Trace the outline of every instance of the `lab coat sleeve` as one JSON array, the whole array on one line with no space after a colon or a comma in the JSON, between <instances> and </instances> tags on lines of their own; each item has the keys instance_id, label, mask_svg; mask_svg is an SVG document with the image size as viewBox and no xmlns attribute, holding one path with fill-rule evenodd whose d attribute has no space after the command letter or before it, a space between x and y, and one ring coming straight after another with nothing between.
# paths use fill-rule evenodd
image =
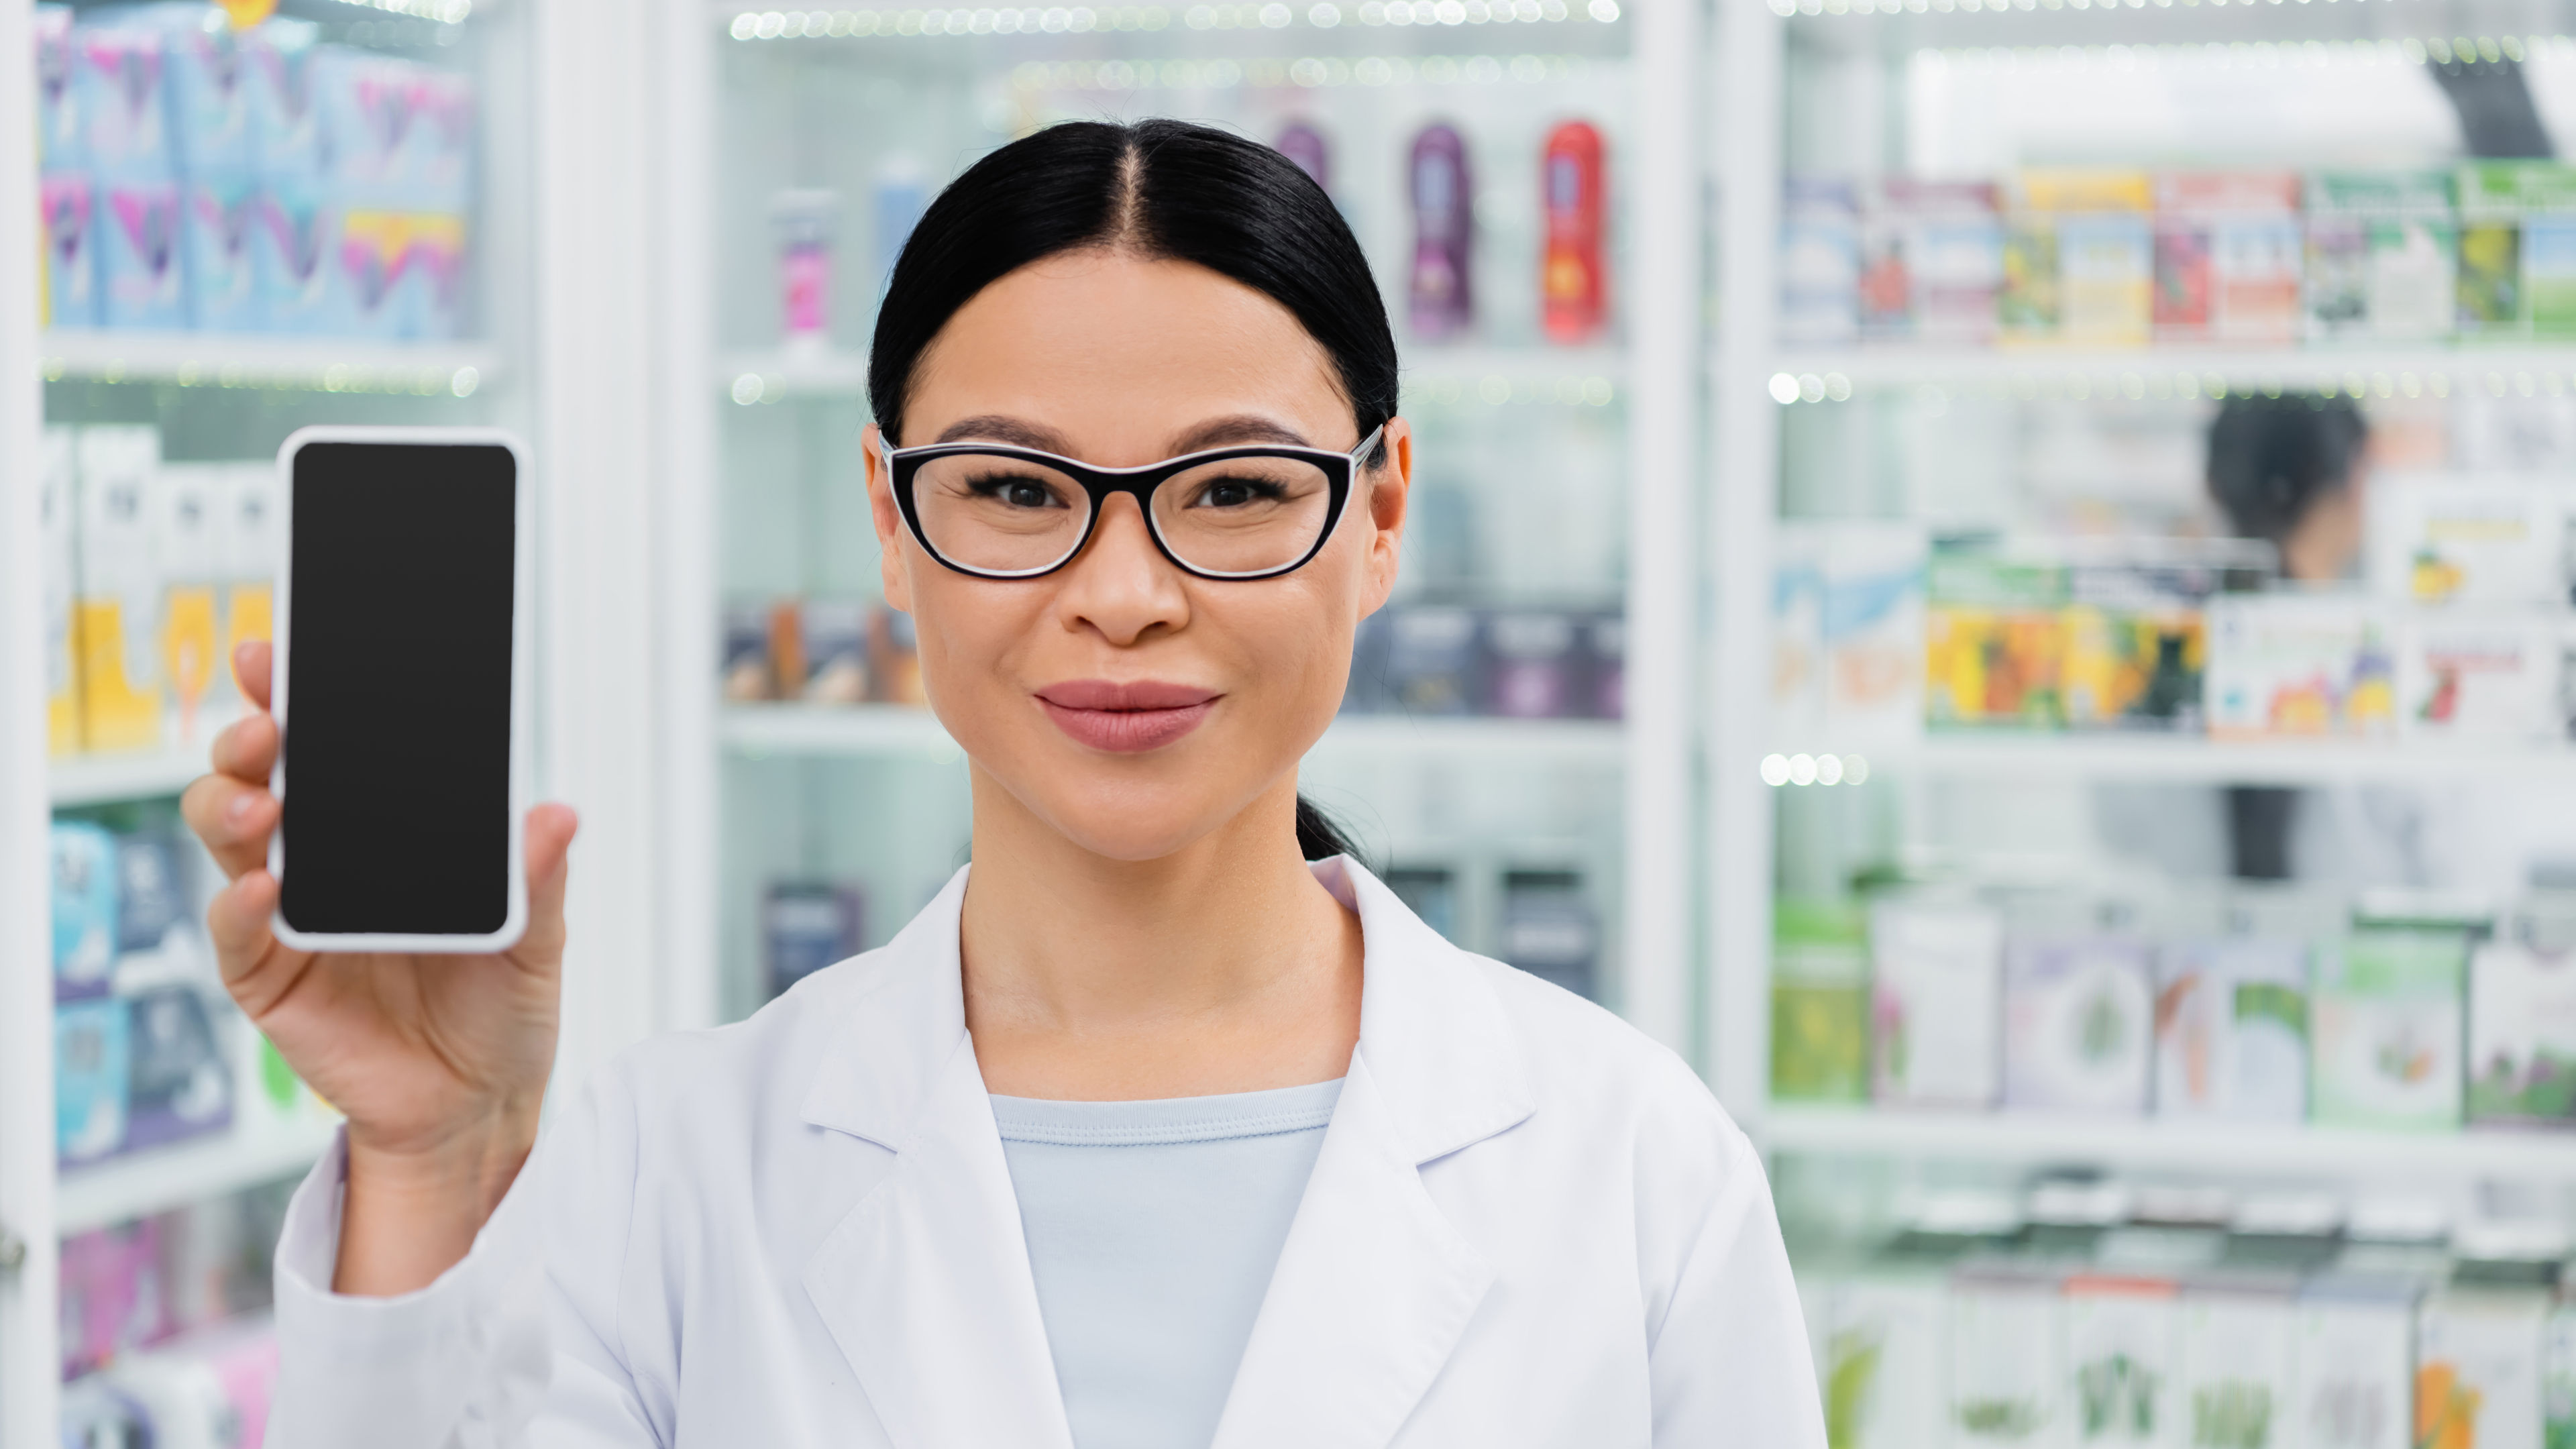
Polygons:
<instances>
[{"instance_id":1,"label":"lab coat sleeve","mask_svg":"<svg viewBox=\"0 0 2576 1449\"><path fill-rule=\"evenodd\" d=\"M666 1442L645 1411L617 1340L616 1317L634 1183L633 1119L592 1092L550 1130L463 1260L423 1290L395 1298L360 1298L330 1292L338 1248L346 1160L345 1135L314 1168L290 1203L274 1266L280 1370L265 1449L657 1449Z\"/></svg>"},{"instance_id":2,"label":"lab coat sleeve","mask_svg":"<svg viewBox=\"0 0 2576 1449\"><path fill-rule=\"evenodd\" d=\"M1719 1122L1724 1147L1702 1192L1681 1196L1706 1204L1678 1235L1679 1267L1649 1329L1654 1449L1713 1449L1713 1445L1768 1449L1824 1449L1827 1440L1802 1311L1759 1155L1732 1123Z\"/></svg>"}]
</instances>

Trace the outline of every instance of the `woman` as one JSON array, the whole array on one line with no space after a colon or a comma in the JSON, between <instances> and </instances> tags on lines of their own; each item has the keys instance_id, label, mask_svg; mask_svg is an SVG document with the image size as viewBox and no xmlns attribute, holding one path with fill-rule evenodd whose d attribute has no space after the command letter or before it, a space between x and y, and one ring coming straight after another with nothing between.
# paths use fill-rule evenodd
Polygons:
<instances>
[{"instance_id":1,"label":"woman","mask_svg":"<svg viewBox=\"0 0 2576 1449\"><path fill-rule=\"evenodd\" d=\"M938 1446L1821 1445L1821 1423L1797 1306L1758 1160L1697 1079L1672 1056L1573 995L1446 945L1361 868L1295 796L1296 766L1338 708L1356 625L1391 589L1414 458L1383 308L1355 240L1321 189L1278 153L1202 127L1066 124L996 150L932 205L899 259L873 340L867 477L890 604L913 614L929 698L972 762L975 861L887 947L817 974L742 1025L648 1042L608 1068L532 1149L553 1046L569 812L541 807L527 822L536 926L516 951L479 961L298 957L267 936L277 885L258 868L278 810L262 788L276 735L264 716L235 728L187 806L234 879L210 917L228 982L243 1007L350 1125L293 1204L279 1255L280 1445Z\"/></svg>"}]
</instances>

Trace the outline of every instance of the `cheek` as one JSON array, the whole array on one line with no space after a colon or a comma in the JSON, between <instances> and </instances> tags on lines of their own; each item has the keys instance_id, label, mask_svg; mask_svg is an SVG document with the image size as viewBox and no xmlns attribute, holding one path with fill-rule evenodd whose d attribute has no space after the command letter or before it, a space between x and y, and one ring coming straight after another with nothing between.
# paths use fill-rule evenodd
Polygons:
<instances>
[{"instance_id":1,"label":"cheek","mask_svg":"<svg viewBox=\"0 0 2576 1449\"><path fill-rule=\"evenodd\" d=\"M933 565L912 573L913 611L925 689L933 701L963 702L1002 680L1012 656L1032 638L1044 612L1043 592L1035 587L973 579Z\"/></svg>"}]
</instances>

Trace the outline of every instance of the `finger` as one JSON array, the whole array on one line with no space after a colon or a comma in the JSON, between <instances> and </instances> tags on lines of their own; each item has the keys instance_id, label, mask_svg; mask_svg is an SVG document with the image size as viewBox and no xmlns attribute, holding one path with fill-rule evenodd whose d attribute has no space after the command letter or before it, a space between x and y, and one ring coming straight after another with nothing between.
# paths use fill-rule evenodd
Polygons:
<instances>
[{"instance_id":1,"label":"finger","mask_svg":"<svg viewBox=\"0 0 2576 1449\"><path fill-rule=\"evenodd\" d=\"M569 872L568 850L578 829L578 817L570 807L555 802L532 808L526 821L526 862L529 875L530 911L528 928L519 946L511 954L523 964L559 961L565 938L563 911Z\"/></svg>"},{"instance_id":2,"label":"finger","mask_svg":"<svg viewBox=\"0 0 2576 1449\"><path fill-rule=\"evenodd\" d=\"M279 897L277 882L264 869L246 873L215 896L208 910L208 930L227 989L244 1011L257 1020L283 995L307 957L284 950L272 934L271 922Z\"/></svg>"},{"instance_id":3,"label":"finger","mask_svg":"<svg viewBox=\"0 0 2576 1449\"><path fill-rule=\"evenodd\" d=\"M233 662L236 678L244 696L259 710L266 711L271 707L271 693L273 650L268 641L252 640L236 646Z\"/></svg>"},{"instance_id":4,"label":"finger","mask_svg":"<svg viewBox=\"0 0 2576 1449\"><path fill-rule=\"evenodd\" d=\"M182 816L226 874L236 879L265 865L270 837L281 815L278 803L262 785L255 785L221 774L202 777L190 785L182 797Z\"/></svg>"},{"instance_id":5,"label":"finger","mask_svg":"<svg viewBox=\"0 0 2576 1449\"><path fill-rule=\"evenodd\" d=\"M215 770L235 779L262 786L268 783L276 757L279 737L273 717L263 712L246 715L220 732L212 748L211 757Z\"/></svg>"}]
</instances>

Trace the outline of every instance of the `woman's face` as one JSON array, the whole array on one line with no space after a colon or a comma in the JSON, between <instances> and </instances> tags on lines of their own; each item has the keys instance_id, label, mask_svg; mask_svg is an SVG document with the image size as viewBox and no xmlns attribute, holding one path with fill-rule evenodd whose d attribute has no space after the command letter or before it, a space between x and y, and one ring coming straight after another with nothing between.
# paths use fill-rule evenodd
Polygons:
<instances>
[{"instance_id":1,"label":"woman's face","mask_svg":"<svg viewBox=\"0 0 2576 1449\"><path fill-rule=\"evenodd\" d=\"M928 557L902 524L870 429L867 475L889 604L914 616L925 688L939 717L980 771L1021 807L1088 851L1119 860L1159 859L1210 833L1271 791L1292 790L1296 764L1340 707L1357 622L1382 604L1394 580L1411 462L1409 428L1399 419L1386 429L1389 464L1357 476L1348 508L1320 553L1292 574L1256 581L1205 580L1181 571L1159 552L1132 497L1113 496L1083 551L1067 566L1036 580L989 580L956 573ZM1102 467L1130 467L1229 443L1287 443L1347 452L1360 441L1329 358L1286 309L1265 295L1198 265L1097 249L1045 259L994 282L951 318L919 363L905 414L903 444L976 439L1035 447Z\"/></svg>"}]
</instances>

